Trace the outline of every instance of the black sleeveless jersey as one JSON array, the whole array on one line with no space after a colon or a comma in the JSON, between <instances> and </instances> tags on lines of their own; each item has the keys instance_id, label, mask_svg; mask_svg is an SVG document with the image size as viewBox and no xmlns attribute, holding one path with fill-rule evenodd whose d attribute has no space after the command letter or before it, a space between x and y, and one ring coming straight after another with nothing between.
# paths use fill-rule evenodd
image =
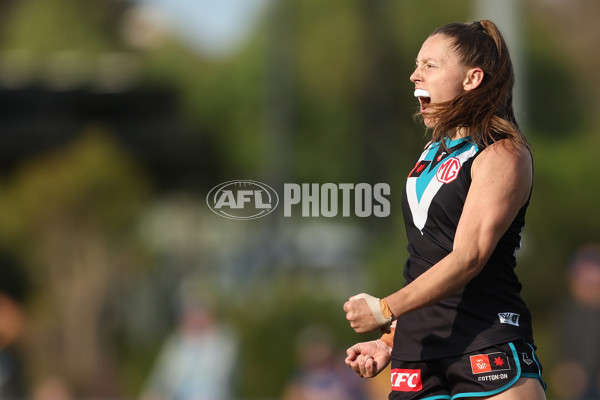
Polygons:
<instances>
[{"instance_id":1,"label":"black sleeveless jersey","mask_svg":"<svg viewBox=\"0 0 600 400\"><path fill-rule=\"evenodd\" d=\"M517 339L524 339L532 343L531 315L520 295L521 286L514 271L516 265L515 254L520 246L520 235L525 223L525 213L529 201L522 208L499 242L481 273L457 293L433 305L402 316L397 321L392 358L408 361L424 360L457 355ZM446 139L446 150L437 142L429 144L408 176L403 197L403 211L407 233L409 257L404 268L404 275L407 285L451 252L457 227L471 182L471 167L480 150L468 137L454 140Z\"/></svg>"}]
</instances>

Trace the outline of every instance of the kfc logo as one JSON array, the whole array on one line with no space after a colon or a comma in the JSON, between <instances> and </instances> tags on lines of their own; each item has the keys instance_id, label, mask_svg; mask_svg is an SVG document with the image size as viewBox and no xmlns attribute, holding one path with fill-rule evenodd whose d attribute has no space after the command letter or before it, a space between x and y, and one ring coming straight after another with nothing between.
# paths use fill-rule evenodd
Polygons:
<instances>
[{"instance_id":1,"label":"kfc logo","mask_svg":"<svg viewBox=\"0 0 600 400\"><path fill-rule=\"evenodd\" d=\"M391 389L394 391L409 392L413 392L422 390L421 370L405 369L391 369Z\"/></svg>"}]
</instances>

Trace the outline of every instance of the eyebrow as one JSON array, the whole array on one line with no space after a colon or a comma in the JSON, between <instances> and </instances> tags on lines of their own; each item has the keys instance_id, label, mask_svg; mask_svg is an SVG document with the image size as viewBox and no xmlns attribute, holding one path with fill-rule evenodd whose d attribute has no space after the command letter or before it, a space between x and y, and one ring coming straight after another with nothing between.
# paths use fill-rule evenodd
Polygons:
<instances>
[{"instance_id":1,"label":"eyebrow","mask_svg":"<svg viewBox=\"0 0 600 400\"><path fill-rule=\"evenodd\" d=\"M436 60L431 58L425 58L421 60L420 61L417 57L415 60L415 64L419 64L419 62L423 63L432 62L436 62Z\"/></svg>"}]
</instances>

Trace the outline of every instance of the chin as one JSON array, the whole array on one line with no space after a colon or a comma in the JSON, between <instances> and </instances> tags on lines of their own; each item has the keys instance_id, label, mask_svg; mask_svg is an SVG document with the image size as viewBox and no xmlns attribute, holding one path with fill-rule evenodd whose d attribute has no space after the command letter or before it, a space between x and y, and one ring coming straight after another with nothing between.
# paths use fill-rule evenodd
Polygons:
<instances>
[{"instance_id":1,"label":"chin","mask_svg":"<svg viewBox=\"0 0 600 400\"><path fill-rule=\"evenodd\" d=\"M434 129L436 125L435 121L432 118L424 117L423 120L426 127L426 128L430 129Z\"/></svg>"}]
</instances>

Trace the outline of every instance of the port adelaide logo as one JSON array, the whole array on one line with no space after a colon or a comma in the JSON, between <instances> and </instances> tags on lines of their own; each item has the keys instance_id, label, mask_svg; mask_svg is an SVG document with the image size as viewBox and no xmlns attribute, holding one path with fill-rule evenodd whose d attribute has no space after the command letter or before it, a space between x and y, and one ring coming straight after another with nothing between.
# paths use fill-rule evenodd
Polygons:
<instances>
[{"instance_id":1,"label":"port adelaide logo","mask_svg":"<svg viewBox=\"0 0 600 400\"><path fill-rule=\"evenodd\" d=\"M211 189L207 196L207 203L210 209L216 214L226 218L238 220L248 220L262 217L273 212L279 203L279 199L275 190L269 186L263 183L251 180L232 180L218 185Z\"/></svg>"}]
</instances>

